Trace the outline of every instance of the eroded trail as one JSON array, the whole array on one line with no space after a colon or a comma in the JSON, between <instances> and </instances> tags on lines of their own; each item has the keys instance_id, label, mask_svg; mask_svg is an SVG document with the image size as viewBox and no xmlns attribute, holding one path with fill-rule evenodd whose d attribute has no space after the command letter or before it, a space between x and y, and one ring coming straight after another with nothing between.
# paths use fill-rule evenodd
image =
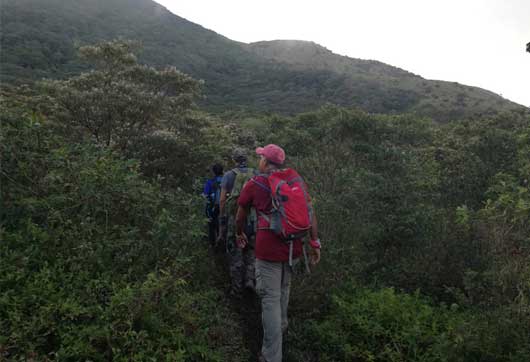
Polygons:
<instances>
[{"instance_id":1,"label":"eroded trail","mask_svg":"<svg viewBox=\"0 0 530 362\"><path fill-rule=\"evenodd\" d=\"M247 347L250 352L250 355L248 361L252 362L256 361L256 357L261 347L262 335L261 310L258 297L253 293L245 293L242 299L234 303L234 306L239 313L244 340Z\"/></svg>"},{"instance_id":2,"label":"eroded trail","mask_svg":"<svg viewBox=\"0 0 530 362\"><path fill-rule=\"evenodd\" d=\"M239 322L242 340L245 348L248 352L248 356L241 360L252 362L257 361L257 355L261 347L262 335L261 310L259 300L254 292L245 291L241 298L235 298L229 294L230 278L229 274L228 261L225 253L219 252L214 253L211 249L208 254L214 259L212 266L214 269L213 274L215 286L224 292L224 301L229 304L235 318Z\"/></svg>"}]
</instances>

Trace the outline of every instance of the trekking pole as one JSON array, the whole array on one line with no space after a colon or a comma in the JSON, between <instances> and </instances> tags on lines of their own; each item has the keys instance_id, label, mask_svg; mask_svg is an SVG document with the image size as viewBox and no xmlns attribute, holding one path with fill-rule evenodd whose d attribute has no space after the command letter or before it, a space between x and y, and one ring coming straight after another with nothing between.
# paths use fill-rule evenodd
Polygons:
<instances>
[{"instance_id":1,"label":"trekking pole","mask_svg":"<svg viewBox=\"0 0 530 362\"><path fill-rule=\"evenodd\" d=\"M293 265L292 264L293 246L293 242L291 239L289 242L289 266L292 268Z\"/></svg>"},{"instance_id":2,"label":"trekking pole","mask_svg":"<svg viewBox=\"0 0 530 362\"><path fill-rule=\"evenodd\" d=\"M312 273L311 272L309 265L307 253L305 242L304 242L303 246L302 246L304 258L305 267L307 275L308 274Z\"/></svg>"}]
</instances>

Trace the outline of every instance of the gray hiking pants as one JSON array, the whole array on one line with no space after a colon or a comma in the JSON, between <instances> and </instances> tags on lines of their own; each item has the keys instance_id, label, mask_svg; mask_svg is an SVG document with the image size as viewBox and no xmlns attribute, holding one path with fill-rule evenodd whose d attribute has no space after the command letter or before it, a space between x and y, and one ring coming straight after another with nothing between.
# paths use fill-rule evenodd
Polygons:
<instances>
[{"instance_id":1,"label":"gray hiking pants","mask_svg":"<svg viewBox=\"0 0 530 362\"><path fill-rule=\"evenodd\" d=\"M256 260L255 270L256 274L256 290L261 299L263 331L264 331L262 348L261 352L267 362L282 362L282 332L286 330L288 325L287 312L292 271L287 262L273 262L257 259Z\"/></svg>"}]
</instances>

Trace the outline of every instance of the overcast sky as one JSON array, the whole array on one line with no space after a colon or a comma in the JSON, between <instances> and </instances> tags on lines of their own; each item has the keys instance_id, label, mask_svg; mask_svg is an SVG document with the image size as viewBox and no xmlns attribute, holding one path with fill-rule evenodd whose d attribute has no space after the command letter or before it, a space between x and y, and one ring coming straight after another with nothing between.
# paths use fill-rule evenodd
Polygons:
<instances>
[{"instance_id":1,"label":"overcast sky","mask_svg":"<svg viewBox=\"0 0 530 362\"><path fill-rule=\"evenodd\" d=\"M265 1L241 0L155 0L177 15L234 40L247 43L263 40L290 39L314 41L336 53L354 58L373 59L408 70L425 78L452 81L488 89L520 104L530 106L530 54L525 51L526 43L530 42L530 0L325 0L269 0Z\"/></svg>"}]
</instances>

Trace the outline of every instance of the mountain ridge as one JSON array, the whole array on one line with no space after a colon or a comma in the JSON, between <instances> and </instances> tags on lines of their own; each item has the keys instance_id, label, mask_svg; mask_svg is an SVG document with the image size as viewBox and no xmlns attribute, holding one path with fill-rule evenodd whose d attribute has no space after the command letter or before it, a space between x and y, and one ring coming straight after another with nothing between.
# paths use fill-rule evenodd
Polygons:
<instances>
[{"instance_id":1,"label":"mountain ridge","mask_svg":"<svg viewBox=\"0 0 530 362\"><path fill-rule=\"evenodd\" d=\"M144 63L158 67L173 66L194 77L205 81L203 105L213 112L237 109L292 114L311 110L328 103L351 107L358 107L372 113L415 113L442 121L458 118L467 118L526 108L483 89L450 82L428 80L405 70L374 60L363 60L336 54L316 42L291 40L262 41L248 44L235 41L172 13L163 6L150 0L73 0L66 3L58 0L5 0L1 14L2 32L1 81L19 83L47 77L60 78L76 74L87 68L75 56L76 46L118 38L137 40L144 44L139 59Z\"/></svg>"}]
</instances>

